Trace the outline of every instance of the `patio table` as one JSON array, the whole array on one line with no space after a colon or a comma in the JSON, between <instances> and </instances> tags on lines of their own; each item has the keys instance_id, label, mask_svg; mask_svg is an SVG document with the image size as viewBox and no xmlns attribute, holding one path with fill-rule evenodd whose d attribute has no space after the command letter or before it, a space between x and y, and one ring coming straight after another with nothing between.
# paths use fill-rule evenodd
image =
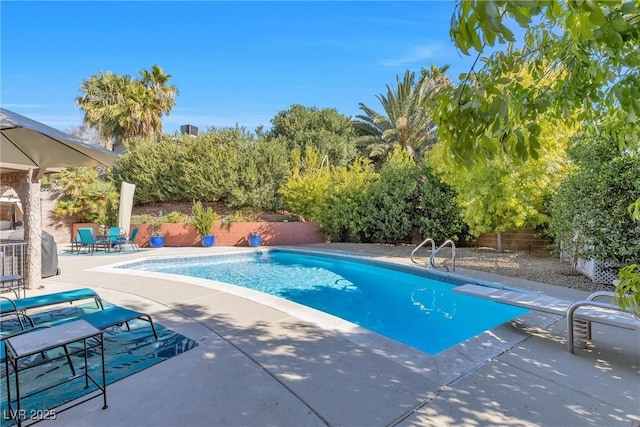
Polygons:
<instances>
[{"instance_id":1,"label":"patio table","mask_svg":"<svg viewBox=\"0 0 640 427\"><path fill-rule=\"evenodd\" d=\"M123 234L101 234L96 236L97 240L98 239L94 245L94 250L99 250L103 249L105 252L109 252L116 247L120 252L123 248L123 244L126 240Z\"/></svg>"},{"instance_id":2,"label":"patio table","mask_svg":"<svg viewBox=\"0 0 640 427\"><path fill-rule=\"evenodd\" d=\"M103 409L107 409L106 384L106 377L104 357L104 343L103 332L83 320L77 320L72 322L14 336L6 339L6 353L5 374L6 382L8 415L15 420L18 427L22 425L23 420L35 419L37 421L46 418L49 413L54 415L55 411L51 412L40 410L26 410L22 408L22 399L30 397L40 393L47 392L59 386L81 378L85 379L85 388L89 387L89 380L98 387L99 394L90 393L88 398L73 404L73 406L102 395L103 399ZM71 377L59 383L47 385L30 393L22 395L20 385L20 372L34 368L65 357L69 362L72 373ZM90 375L88 367L88 349L99 348L102 377L101 384ZM83 354L83 365L84 373L76 376L76 371L71 362L71 356L77 354ZM20 360L40 353L44 355L42 361L24 366L20 366ZM64 347L64 354L51 359L44 357L45 352L59 347ZM16 397L12 399L10 369L14 372L15 391ZM69 353L67 345L78 342L82 342L82 347ZM46 381L48 375L43 375L39 378ZM15 411L13 406L14 402L16 406Z\"/></svg>"}]
</instances>

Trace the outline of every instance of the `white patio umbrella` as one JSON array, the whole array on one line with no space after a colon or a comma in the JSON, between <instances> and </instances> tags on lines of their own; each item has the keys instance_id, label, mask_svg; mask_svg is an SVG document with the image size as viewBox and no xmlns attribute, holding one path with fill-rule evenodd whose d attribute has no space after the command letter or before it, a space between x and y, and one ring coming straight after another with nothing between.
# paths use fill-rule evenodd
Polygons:
<instances>
[{"instance_id":1,"label":"white patio umbrella","mask_svg":"<svg viewBox=\"0 0 640 427\"><path fill-rule=\"evenodd\" d=\"M135 184L128 183L123 181L121 185L120 198L119 210L118 219L118 225L122 231L126 236L129 236L131 217L133 204L133 200L135 189Z\"/></svg>"},{"instance_id":2,"label":"white patio umbrella","mask_svg":"<svg viewBox=\"0 0 640 427\"><path fill-rule=\"evenodd\" d=\"M117 158L116 154L99 146L88 144L76 137L6 109L0 107L0 187L13 186L23 202L25 229L25 238L27 245L26 275L25 280L28 286L34 285L40 281L42 268L41 261L41 236L40 179L47 170L76 166L111 166Z\"/></svg>"}]
</instances>

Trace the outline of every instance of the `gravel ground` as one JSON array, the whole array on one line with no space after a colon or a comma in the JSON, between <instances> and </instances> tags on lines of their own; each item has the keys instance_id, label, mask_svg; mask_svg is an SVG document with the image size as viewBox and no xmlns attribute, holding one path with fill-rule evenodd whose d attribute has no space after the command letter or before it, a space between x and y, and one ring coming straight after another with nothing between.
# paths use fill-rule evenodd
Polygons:
<instances>
[{"instance_id":1,"label":"gravel ground","mask_svg":"<svg viewBox=\"0 0 640 427\"><path fill-rule=\"evenodd\" d=\"M494 249L486 248L456 248L456 267L471 269L517 278L592 292L599 290L613 290L613 285L601 285L593 283L589 278L577 272L572 272L571 265L543 251L525 252L516 252L512 251L497 253ZM323 243L309 246L366 254L381 255L392 257L409 258L414 245L369 244L346 243ZM447 248L443 252L442 261L450 260L451 252ZM424 256L430 254L427 250L417 254Z\"/></svg>"}]
</instances>

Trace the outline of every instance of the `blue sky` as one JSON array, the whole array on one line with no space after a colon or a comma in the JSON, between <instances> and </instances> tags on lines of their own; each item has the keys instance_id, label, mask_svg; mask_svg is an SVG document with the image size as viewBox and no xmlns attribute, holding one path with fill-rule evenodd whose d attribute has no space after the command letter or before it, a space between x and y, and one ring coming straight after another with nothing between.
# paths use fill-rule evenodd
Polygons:
<instances>
[{"instance_id":1,"label":"blue sky","mask_svg":"<svg viewBox=\"0 0 640 427\"><path fill-rule=\"evenodd\" d=\"M468 71L473 59L458 53L449 38L448 31L454 3L450 1L398 2L208 2L21 2L4 0L0 5L1 33L0 44L0 100L3 107L62 130L80 125L83 116L75 103L83 80L101 71L137 76L139 71L157 64L172 76L171 81L179 90L174 110L164 121L164 132L174 133L182 124L193 124L202 130L239 124L251 130L261 124L268 128L275 114L295 104L320 108L334 108L346 116L360 115L359 101L379 111L377 96L407 70L417 71L432 64L451 65L450 76L456 79L459 73Z\"/></svg>"}]
</instances>

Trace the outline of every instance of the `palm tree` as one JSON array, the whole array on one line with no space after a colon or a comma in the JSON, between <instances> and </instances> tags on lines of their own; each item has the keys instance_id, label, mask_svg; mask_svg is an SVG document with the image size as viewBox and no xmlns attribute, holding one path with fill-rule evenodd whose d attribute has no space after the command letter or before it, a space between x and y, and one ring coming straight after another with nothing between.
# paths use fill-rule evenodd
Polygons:
<instances>
[{"instance_id":1,"label":"palm tree","mask_svg":"<svg viewBox=\"0 0 640 427\"><path fill-rule=\"evenodd\" d=\"M127 75L118 75L110 71L106 73L101 72L83 81L81 89L83 95L77 98L76 102L84 112L84 123L88 126L97 130L105 147L110 148L121 141L125 146L136 137L159 139L162 132L162 113L168 115L175 104L174 98L178 92L175 86L167 84L171 76L163 71L158 65L153 65L151 71L140 70L141 79L134 79Z\"/></svg>"},{"instance_id":2,"label":"palm tree","mask_svg":"<svg viewBox=\"0 0 640 427\"><path fill-rule=\"evenodd\" d=\"M162 68L153 64L151 72L144 69L140 71L142 82L146 90L146 94L148 98L143 116L141 119L141 128L144 133L157 138L161 136L162 126L161 118L163 113L169 115L171 110L175 105L175 97L178 92L176 87L172 85L167 85L171 76L163 72Z\"/></svg>"},{"instance_id":3,"label":"palm tree","mask_svg":"<svg viewBox=\"0 0 640 427\"><path fill-rule=\"evenodd\" d=\"M97 76L93 76L83 81L81 89L84 95L76 99L76 102L84 112L84 119L83 121L85 125L96 130L104 146L109 149L112 149L114 140L121 138L123 133L119 124L120 108L121 102L119 98L122 92L121 88L129 86L131 79L129 76L119 76L111 72L103 73L101 70Z\"/></svg>"},{"instance_id":4,"label":"palm tree","mask_svg":"<svg viewBox=\"0 0 640 427\"><path fill-rule=\"evenodd\" d=\"M444 73L448 67L438 68L432 66L430 70L422 70L422 75L416 84L415 79L415 73L406 71L402 81L397 76L397 88L394 89L387 85L387 95L376 95L384 110L384 114L379 113L362 103L358 104L365 115L357 115L353 122L360 135L355 142L371 157L382 158L396 146L400 145L408 150L416 162L420 162L426 149L436 143L437 128L427 109L427 102L439 88L449 84L449 80Z\"/></svg>"}]
</instances>

